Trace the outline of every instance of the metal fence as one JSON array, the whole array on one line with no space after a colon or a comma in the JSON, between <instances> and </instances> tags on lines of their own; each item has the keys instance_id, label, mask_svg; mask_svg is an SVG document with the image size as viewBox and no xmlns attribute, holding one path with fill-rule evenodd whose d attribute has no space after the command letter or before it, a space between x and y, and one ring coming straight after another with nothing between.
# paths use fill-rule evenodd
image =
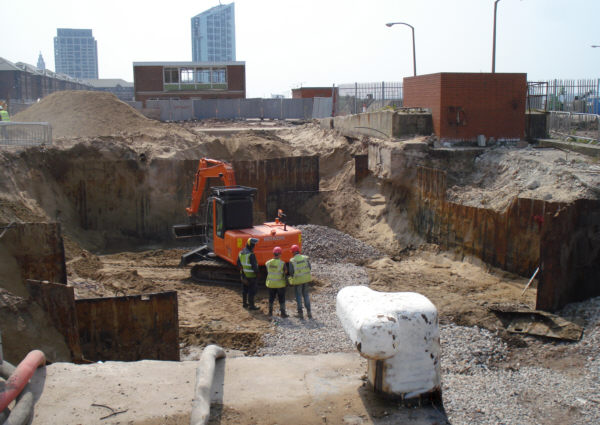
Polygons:
<instances>
[{"instance_id":1,"label":"metal fence","mask_svg":"<svg viewBox=\"0 0 600 425\"><path fill-rule=\"evenodd\" d=\"M547 80L547 102L546 109L550 111L561 111L581 113L600 114L600 79L561 80Z\"/></svg>"},{"instance_id":2,"label":"metal fence","mask_svg":"<svg viewBox=\"0 0 600 425\"><path fill-rule=\"evenodd\" d=\"M50 124L46 122L0 122L0 146L29 146L52 145L52 130Z\"/></svg>"},{"instance_id":3,"label":"metal fence","mask_svg":"<svg viewBox=\"0 0 600 425\"><path fill-rule=\"evenodd\" d=\"M355 114L374 110L382 108L386 106L402 106L403 92L403 84L400 82L381 82L379 83L365 83L343 84L338 86L339 97L337 102L336 111L336 115L342 115Z\"/></svg>"},{"instance_id":4,"label":"metal fence","mask_svg":"<svg viewBox=\"0 0 600 425\"><path fill-rule=\"evenodd\" d=\"M600 132L599 127L600 115L571 112L554 111L550 111L548 123L549 131L552 136L585 143L600 144Z\"/></svg>"}]
</instances>

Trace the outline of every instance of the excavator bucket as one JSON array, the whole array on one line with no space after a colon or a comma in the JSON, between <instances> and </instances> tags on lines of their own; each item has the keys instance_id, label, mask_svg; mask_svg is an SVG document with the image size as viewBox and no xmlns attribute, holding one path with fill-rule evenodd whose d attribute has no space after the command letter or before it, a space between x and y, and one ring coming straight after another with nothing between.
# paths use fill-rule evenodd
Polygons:
<instances>
[{"instance_id":1,"label":"excavator bucket","mask_svg":"<svg viewBox=\"0 0 600 425\"><path fill-rule=\"evenodd\" d=\"M175 238L178 239L197 237L206 237L206 226L202 224L183 224L181 225L175 225L172 227Z\"/></svg>"}]
</instances>

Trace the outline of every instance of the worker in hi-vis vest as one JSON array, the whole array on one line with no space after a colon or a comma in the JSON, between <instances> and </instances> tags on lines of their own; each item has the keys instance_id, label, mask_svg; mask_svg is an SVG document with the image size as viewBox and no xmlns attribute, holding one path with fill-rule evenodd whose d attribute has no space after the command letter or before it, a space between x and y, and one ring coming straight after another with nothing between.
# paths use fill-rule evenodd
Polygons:
<instances>
[{"instance_id":1,"label":"worker in hi-vis vest","mask_svg":"<svg viewBox=\"0 0 600 425\"><path fill-rule=\"evenodd\" d=\"M0 106L0 121L6 122L10 121L10 117L8 111L7 112L1 104Z\"/></svg>"},{"instance_id":2,"label":"worker in hi-vis vest","mask_svg":"<svg viewBox=\"0 0 600 425\"><path fill-rule=\"evenodd\" d=\"M274 257L266 263L267 272L266 285L269 291L269 316L273 316L273 305L276 296L278 298L280 309L280 315L283 319L289 317L286 312L285 305L286 276L287 272L287 267L285 262L280 259L282 251L281 247L276 246L273 250Z\"/></svg>"},{"instance_id":3,"label":"worker in hi-vis vest","mask_svg":"<svg viewBox=\"0 0 600 425\"><path fill-rule=\"evenodd\" d=\"M290 261L288 267L290 277L289 282L295 289L295 293L297 305L297 317L304 320L303 311L302 300L304 300L304 306L306 309L308 319L312 319L310 299L309 298L309 285L312 280L311 271L311 266L307 256L300 254L300 248L294 244L291 248L293 256Z\"/></svg>"},{"instance_id":4,"label":"worker in hi-vis vest","mask_svg":"<svg viewBox=\"0 0 600 425\"><path fill-rule=\"evenodd\" d=\"M253 249L258 241L259 240L255 238L248 239L245 247L239 253L237 261L237 265L240 270L240 276L242 283L242 288L243 308L251 310L260 310L255 304L255 296L257 292L257 280L259 268Z\"/></svg>"}]
</instances>

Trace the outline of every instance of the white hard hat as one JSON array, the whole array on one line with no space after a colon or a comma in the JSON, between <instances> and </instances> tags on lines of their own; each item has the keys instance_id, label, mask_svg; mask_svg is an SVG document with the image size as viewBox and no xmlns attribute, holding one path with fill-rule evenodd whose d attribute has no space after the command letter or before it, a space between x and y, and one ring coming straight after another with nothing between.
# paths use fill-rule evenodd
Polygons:
<instances>
[{"instance_id":1,"label":"white hard hat","mask_svg":"<svg viewBox=\"0 0 600 425\"><path fill-rule=\"evenodd\" d=\"M4 109L3 108L2 104L1 106L0 104L0 110Z\"/></svg>"}]
</instances>

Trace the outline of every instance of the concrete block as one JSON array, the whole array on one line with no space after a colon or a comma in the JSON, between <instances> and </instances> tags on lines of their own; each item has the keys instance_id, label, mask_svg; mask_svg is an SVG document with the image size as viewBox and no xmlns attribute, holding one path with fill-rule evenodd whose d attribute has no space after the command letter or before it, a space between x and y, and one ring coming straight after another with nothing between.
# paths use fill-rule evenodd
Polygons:
<instances>
[{"instance_id":1,"label":"concrete block","mask_svg":"<svg viewBox=\"0 0 600 425\"><path fill-rule=\"evenodd\" d=\"M410 399L430 394L439 394L441 390L440 363L440 351L437 309L425 296L411 292L381 293L364 286L350 286L342 289L337 295L336 306L337 315L344 329L362 356L368 359L368 383L376 391L386 395L403 399Z\"/></svg>"}]
</instances>

